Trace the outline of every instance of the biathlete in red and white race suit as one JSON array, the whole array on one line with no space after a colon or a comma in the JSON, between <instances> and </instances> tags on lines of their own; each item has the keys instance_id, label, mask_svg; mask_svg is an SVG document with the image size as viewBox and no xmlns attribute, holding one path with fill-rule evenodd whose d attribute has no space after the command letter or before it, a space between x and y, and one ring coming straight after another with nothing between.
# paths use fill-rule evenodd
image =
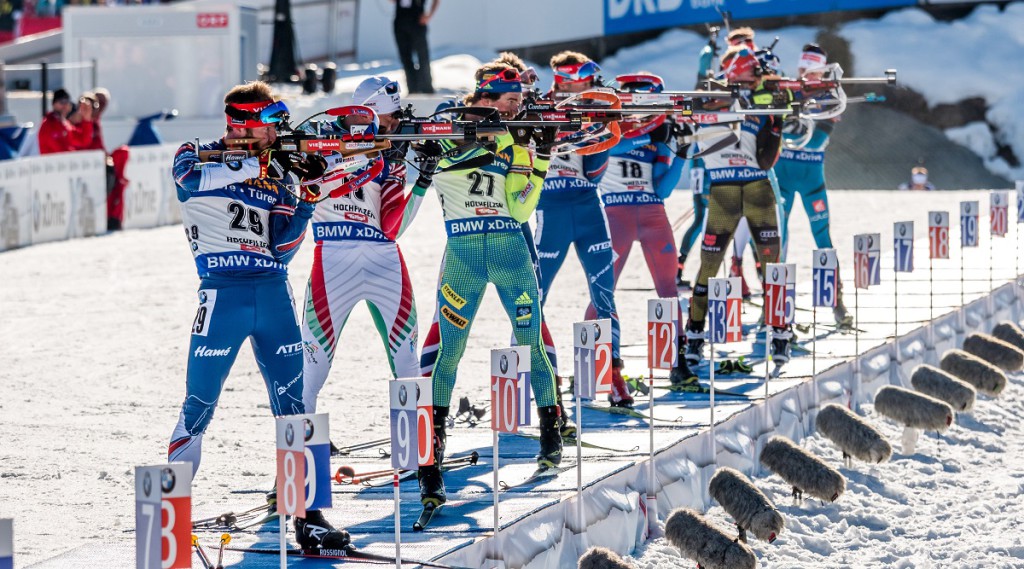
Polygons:
<instances>
[{"instance_id":1,"label":"biathlete in red and white race suit","mask_svg":"<svg viewBox=\"0 0 1024 569\"><path fill-rule=\"evenodd\" d=\"M548 302L552 283L566 258L570 245L574 247L585 272L591 301L598 318L612 320L612 353L613 359L611 404L630 408L634 404L621 375L623 363L620 357L620 328L614 297L613 253L608 225L598 192L598 185L608 166L608 151L582 156L576 152L552 157L537 210L535 236L540 268L542 302ZM584 55L576 52L566 51L552 57L550 63L555 73L554 85L548 96L560 100L597 86L599 66Z\"/></svg>"},{"instance_id":2,"label":"biathlete in red and white race suit","mask_svg":"<svg viewBox=\"0 0 1024 569\"><path fill-rule=\"evenodd\" d=\"M183 144L175 155L173 172L185 230L200 276L198 311L192 326L184 403L168 449L168 461L191 461L194 474L199 468L203 435L210 423L228 373L244 340L249 339L267 389L273 416L304 414L301 336L287 277L287 264L299 248L314 207L316 195L303 190L303 201L297 200L280 180L292 175L307 183L321 178L328 164L318 155L269 150L276 139L276 128L264 110L285 110L266 83L254 82L233 88L225 97L228 130L223 139L198 146ZM302 548L344 548L350 542L347 532L333 528L319 510L308 510L304 518L295 518L296 538ZM250 148L260 156L225 162L203 162L201 151L227 151L233 139L255 139Z\"/></svg>"},{"instance_id":3,"label":"biathlete in red and white race suit","mask_svg":"<svg viewBox=\"0 0 1024 569\"><path fill-rule=\"evenodd\" d=\"M386 348L392 373L396 377L414 377L419 375L416 310L410 278L397 239L412 221L430 180L420 180L410 193L405 193L406 167L401 161L406 147L403 143L386 151L381 164L367 163L356 172L335 177L329 175L320 190L325 193L355 182L361 173L372 174L374 167L382 168L370 181L341 197L329 197L319 204L313 216L314 259L302 316L305 382L303 399L309 412L315 412L318 394L329 374L341 332L354 306L365 300ZM365 106L376 112L382 134L393 132L399 125L400 96L398 83L384 77L372 77L363 81L353 93L352 104ZM374 125L355 125L351 123L366 121L354 116L341 117L320 127L334 133L355 134L365 140L372 140Z\"/></svg>"},{"instance_id":4,"label":"biathlete in red and white race suit","mask_svg":"<svg viewBox=\"0 0 1024 569\"><path fill-rule=\"evenodd\" d=\"M671 225L666 213L663 200L670 195L681 177L686 158L676 159L677 146L672 126L665 115L659 115L655 119L645 123L623 123L623 138L610 152L611 156L607 170L599 185L600 194L610 230L612 245L616 258L614 265L614 277L616 286L635 241L639 241L658 295L664 298L678 298L675 276L677 268L677 252ZM662 78L652 74L640 73L616 77L620 91L643 93L658 93L664 90ZM587 308L586 319L596 318L596 311L592 305ZM684 322L681 313L677 322ZM678 332L682 338L682 326Z\"/></svg>"}]
</instances>

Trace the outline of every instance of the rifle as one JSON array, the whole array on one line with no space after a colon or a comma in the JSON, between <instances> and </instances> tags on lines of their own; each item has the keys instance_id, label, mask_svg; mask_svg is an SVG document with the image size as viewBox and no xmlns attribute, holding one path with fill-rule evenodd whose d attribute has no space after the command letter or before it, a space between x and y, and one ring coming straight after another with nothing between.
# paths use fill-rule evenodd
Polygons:
<instances>
[{"instance_id":1,"label":"rifle","mask_svg":"<svg viewBox=\"0 0 1024 569\"><path fill-rule=\"evenodd\" d=\"M336 153L346 157L377 153L388 149L392 146L388 140L365 139L360 133L365 132L365 125L358 125L353 128L351 133L340 134L334 133L322 134L318 125L313 133L301 127L315 123L314 118L325 115L333 117L357 116L372 117L375 124L377 119L372 110L361 106L346 106L336 107L316 113L305 119L294 129L290 124L290 115L282 102L276 102L262 111L259 117L263 122L277 124L278 135L270 149L284 151L314 153L324 155ZM259 153L252 147L259 141L254 138L224 139L227 150L208 150L199 152L200 159L205 162L212 161L220 162L244 159ZM364 126L363 130L357 130L359 126Z\"/></svg>"}]
</instances>

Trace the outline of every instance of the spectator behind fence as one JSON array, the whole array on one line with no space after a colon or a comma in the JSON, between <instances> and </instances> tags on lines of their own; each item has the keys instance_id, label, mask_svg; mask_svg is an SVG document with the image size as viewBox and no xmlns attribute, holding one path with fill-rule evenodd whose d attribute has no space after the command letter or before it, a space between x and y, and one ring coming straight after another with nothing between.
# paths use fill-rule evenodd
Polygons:
<instances>
[{"instance_id":1,"label":"spectator behind fence","mask_svg":"<svg viewBox=\"0 0 1024 569\"><path fill-rule=\"evenodd\" d=\"M923 166L917 166L912 169L910 183L901 183L897 189L902 190L932 191L937 188L928 179L928 170Z\"/></svg>"},{"instance_id":2,"label":"spectator behind fence","mask_svg":"<svg viewBox=\"0 0 1024 569\"><path fill-rule=\"evenodd\" d=\"M77 125L71 123L67 118L75 108L67 91L63 89L58 89L53 93L52 110L43 117L38 136L40 154L48 154L86 149L92 144L92 114L94 109L91 105L78 111L82 121Z\"/></svg>"},{"instance_id":3,"label":"spectator behind fence","mask_svg":"<svg viewBox=\"0 0 1024 569\"><path fill-rule=\"evenodd\" d=\"M440 5L440 0L431 0L429 12L425 8L427 0L391 0L397 4L393 28L399 54L406 76L408 93L434 93L430 65L429 45L427 39L427 25Z\"/></svg>"},{"instance_id":4,"label":"spectator behind fence","mask_svg":"<svg viewBox=\"0 0 1024 569\"><path fill-rule=\"evenodd\" d=\"M107 223L108 231L122 230L124 214L124 193L129 181L125 176L125 170L129 155L129 149L127 145L122 145L115 149L107 155L106 160ZM93 108L92 121L92 140L86 149L106 151L102 132L101 119L110 101L110 92L104 88L98 88L94 91L83 93L79 108L90 104ZM73 124L80 124L85 118L73 114L70 119Z\"/></svg>"}]
</instances>

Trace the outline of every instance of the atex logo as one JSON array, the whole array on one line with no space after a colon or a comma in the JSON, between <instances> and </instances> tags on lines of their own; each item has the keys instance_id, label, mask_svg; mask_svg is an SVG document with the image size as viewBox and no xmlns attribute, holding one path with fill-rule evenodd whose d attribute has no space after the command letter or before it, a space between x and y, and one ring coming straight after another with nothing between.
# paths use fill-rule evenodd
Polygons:
<instances>
[{"instance_id":1,"label":"atex logo","mask_svg":"<svg viewBox=\"0 0 1024 569\"><path fill-rule=\"evenodd\" d=\"M281 345L276 351L276 355L290 355L294 354L301 353L303 349L303 343L298 341L297 343Z\"/></svg>"},{"instance_id":2,"label":"atex logo","mask_svg":"<svg viewBox=\"0 0 1024 569\"><path fill-rule=\"evenodd\" d=\"M595 244L588 247L587 252L590 253L611 249L611 242L609 241L599 243Z\"/></svg>"}]
</instances>

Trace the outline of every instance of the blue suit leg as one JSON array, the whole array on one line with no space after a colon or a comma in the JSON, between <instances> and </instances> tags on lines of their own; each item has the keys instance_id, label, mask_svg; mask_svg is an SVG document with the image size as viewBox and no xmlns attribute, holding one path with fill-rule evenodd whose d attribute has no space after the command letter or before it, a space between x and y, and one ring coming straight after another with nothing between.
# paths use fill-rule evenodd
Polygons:
<instances>
[{"instance_id":1,"label":"blue suit leg","mask_svg":"<svg viewBox=\"0 0 1024 569\"><path fill-rule=\"evenodd\" d=\"M563 263L574 235L571 216L568 205L540 208L536 212L537 224L534 236L537 251L540 277L540 293L542 304L546 303L552 283Z\"/></svg>"},{"instance_id":2,"label":"blue suit leg","mask_svg":"<svg viewBox=\"0 0 1024 569\"><path fill-rule=\"evenodd\" d=\"M193 324L189 350L186 380L186 395L168 450L168 460L192 462L193 475L198 469L201 458L202 437L211 420L224 384L242 342L251 334L255 301L252 283L224 284L212 279L203 279L198 292L200 302Z\"/></svg>"},{"instance_id":3,"label":"blue suit leg","mask_svg":"<svg viewBox=\"0 0 1024 569\"><path fill-rule=\"evenodd\" d=\"M250 340L254 354L267 388L272 414L278 416L304 413L305 408L302 401L303 381L303 346L299 324L296 319L292 293L286 280L260 283L256 288L257 306L255 316L256 325Z\"/></svg>"},{"instance_id":4,"label":"blue suit leg","mask_svg":"<svg viewBox=\"0 0 1024 569\"><path fill-rule=\"evenodd\" d=\"M576 229L575 248L587 278L591 301L600 319L609 318L612 324L612 350L614 358L619 358L620 334L619 322L614 297L615 283L613 265L614 256L606 218L598 196L595 192L592 200L580 203L573 208L573 219Z\"/></svg>"}]
</instances>

